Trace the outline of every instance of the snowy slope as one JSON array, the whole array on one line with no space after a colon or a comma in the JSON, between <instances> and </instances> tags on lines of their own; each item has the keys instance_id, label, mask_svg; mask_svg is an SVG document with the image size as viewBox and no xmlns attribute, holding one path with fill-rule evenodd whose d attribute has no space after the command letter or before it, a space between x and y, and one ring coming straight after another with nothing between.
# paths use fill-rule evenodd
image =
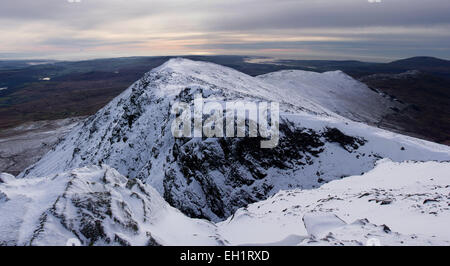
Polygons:
<instances>
[{"instance_id":1,"label":"snowy slope","mask_svg":"<svg viewBox=\"0 0 450 266\"><path fill-rule=\"evenodd\" d=\"M341 71L336 71L321 73L312 72L297 70L285 70L258 76L257 78L275 86L278 90L286 95L293 96L300 95L305 98L336 113L352 120L375 124L381 121L384 116L394 112L394 109L400 109L402 105L381 94L374 91L369 88L364 84L352 78Z\"/></svg>"},{"instance_id":2,"label":"snowy slope","mask_svg":"<svg viewBox=\"0 0 450 266\"><path fill-rule=\"evenodd\" d=\"M138 180L126 178L113 169L107 166L90 166L46 177L30 179L17 179L2 174L0 184L0 245L65 245L69 239L77 239L81 245L219 245L225 244L216 233L215 225L207 221L192 219L185 216L174 208L169 206L153 188L143 184Z\"/></svg>"},{"instance_id":3,"label":"snowy slope","mask_svg":"<svg viewBox=\"0 0 450 266\"><path fill-rule=\"evenodd\" d=\"M318 187L327 182L344 176L355 175L371 170L378 159L386 157L398 162L406 160L450 160L450 151L448 147L395 134L348 120L314 103L299 92L288 93L259 79L219 65L182 59L173 59L148 73L97 113L78 126L57 146L33 166L21 173L18 177L39 177L67 171L85 166L107 164L128 178L137 178L155 188L170 204L189 216L218 221L225 219L237 209L251 203L263 200L283 189L301 188L308 189ZM247 100L252 101L279 101L282 113L280 126L281 136L278 148L266 150L260 148L257 139L243 138L213 139L175 139L169 131L174 118L170 113L171 107L176 101L192 102L193 96L200 92L207 101ZM317 83L322 84L319 77ZM335 79L342 79L339 75Z\"/></svg>"},{"instance_id":4,"label":"snowy slope","mask_svg":"<svg viewBox=\"0 0 450 266\"><path fill-rule=\"evenodd\" d=\"M396 163L386 159L378 162L377 167L363 176L354 176L334 181L313 190L292 190L282 191L268 199L239 210L225 221L215 224L202 220L189 218L167 204L153 188L135 179L127 179L109 166L90 166L42 178L18 179L2 173L0 179L0 245L65 245L69 242L85 245L322 245L449 245L450 199L450 163L427 162L423 163L415 162Z\"/></svg>"},{"instance_id":5,"label":"snowy slope","mask_svg":"<svg viewBox=\"0 0 450 266\"><path fill-rule=\"evenodd\" d=\"M450 221L450 163L426 162L422 163L414 162L396 163L386 159L380 161L375 169L362 176L354 176L330 182L315 190L294 190L282 191L267 200L250 205L246 208L240 209L230 218L218 224L220 235L230 240L231 245L254 244L307 245L365 245L369 239L377 239L381 245L450 245L450 232L448 228Z\"/></svg>"}]
</instances>

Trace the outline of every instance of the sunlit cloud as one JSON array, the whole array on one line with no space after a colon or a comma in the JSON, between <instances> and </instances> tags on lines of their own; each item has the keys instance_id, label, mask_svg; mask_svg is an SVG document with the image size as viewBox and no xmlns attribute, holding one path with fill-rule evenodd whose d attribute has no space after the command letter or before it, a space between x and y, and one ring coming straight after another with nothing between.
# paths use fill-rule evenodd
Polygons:
<instances>
[{"instance_id":1,"label":"sunlit cloud","mask_svg":"<svg viewBox=\"0 0 450 266\"><path fill-rule=\"evenodd\" d=\"M65 0L43 0L37 1L17 0L0 3L0 33L3 37L0 41L0 58L37 58L78 59L117 56L153 55L224 54L261 55L303 58L336 58L386 61L409 56L426 55L450 58L450 0L386 0L379 3L370 3L366 0L232 0L225 1L197 0L83 0L77 3L70 3Z\"/></svg>"}]
</instances>

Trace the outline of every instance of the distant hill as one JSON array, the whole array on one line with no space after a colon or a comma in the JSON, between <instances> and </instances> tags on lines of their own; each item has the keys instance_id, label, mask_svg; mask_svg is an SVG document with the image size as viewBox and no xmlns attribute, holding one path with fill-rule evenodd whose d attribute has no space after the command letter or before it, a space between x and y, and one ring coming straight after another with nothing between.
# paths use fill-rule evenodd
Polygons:
<instances>
[{"instance_id":1,"label":"distant hill","mask_svg":"<svg viewBox=\"0 0 450 266\"><path fill-rule=\"evenodd\" d=\"M352 60L341 61L323 60L278 60L273 62L273 64L288 66L292 68L320 72L340 70L352 76L357 77L378 73L391 74L399 74L411 70L419 70L427 73L442 76L440 77L450 76L450 61L432 57L414 57L386 63L376 63L356 61Z\"/></svg>"},{"instance_id":2,"label":"distant hill","mask_svg":"<svg viewBox=\"0 0 450 266\"><path fill-rule=\"evenodd\" d=\"M57 62L54 60L0 60L0 70L7 70L23 68L36 65L47 64Z\"/></svg>"},{"instance_id":3,"label":"distant hill","mask_svg":"<svg viewBox=\"0 0 450 266\"><path fill-rule=\"evenodd\" d=\"M388 64L388 65L400 67L416 68L425 67L439 67L437 66L446 67L450 67L450 61L448 60L441 59L432 57L414 57L410 58L394 61Z\"/></svg>"},{"instance_id":4,"label":"distant hill","mask_svg":"<svg viewBox=\"0 0 450 266\"><path fill-rule=\"evenodd\" d=\"M385 67L389 68L393 68L398 71L417 70L424 72L441 76L445 76L450 75L450 61L432 57L414 57L405 59L394 61L385 65Z\"/></svg>"}]
</instances>

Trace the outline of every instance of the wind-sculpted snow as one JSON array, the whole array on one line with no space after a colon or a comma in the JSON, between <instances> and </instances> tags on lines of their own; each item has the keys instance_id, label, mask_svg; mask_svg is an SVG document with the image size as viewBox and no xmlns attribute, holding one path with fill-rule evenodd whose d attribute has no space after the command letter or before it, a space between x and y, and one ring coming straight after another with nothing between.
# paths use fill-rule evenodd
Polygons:
<instances>
[{"instance_id":1,"label":"wind-sculpted snow","mask_svg":"<svg viewBox=\"0 0 450 266\"><path fill-rule=\"evenodd\" d=\"M135 179L128 179L121 175L115 170L107 166L91 166L41 178L27 179L10 179L5 183L0 184L0 245L66 245L69 240L75 239L81 245L218 245L225 244L215 232L215 225L205 221L188 218L180 212L167 204L153 188Z\"/></svg>"},{"instance_id":2,"label":"wind-sculpted snow","mask_svg":"<svg viewBox=\"0 0 450 266\"><path fill-rule=\"evenodd\" d=\"M218 224L220 234L229 240L231 245L239 245L253 243L301 245L364 245L368 244L391 245L450 245L450 232L447 227L450 222L450 162L412 162L396 163L385 159L379 161L375 169L361 176L354 176L330 182L315 190L291 190L281 191L268 199L238 210L233 216Z\"/></svg>"},{"instance_id":3,"label":"wind-sculpted snow","mask_svg":"<svg viewBox=\"0 0 450 266\"><path fill-rule=\"evenodd\" d=\"M191 217L204 218L214 221L226 219L237 209L251 203L266 199L281 190L297 188L308 189L316 188L329 181L351 175L361 174L372 169L378 159L387 157L395 161L414 160L448 160L450 156L450 147L443 146L395 134L348 120L311 101L300 92L286 90L234 70L214 64L180 59L174 59L148 73L97 113L80 124L61 142L38 162L20 174L19 178L43 177L85 166L107 164L129 179L136 178L152 186L172 205ZM196 94L201 94L205 101L223 101L280 102L280 143L275 149L259 149L259 138L189 138L175 139L171 132L171 125L174 118L170 111L175 102L192 103ZM336 82L351 82L347 76L335 75ZM319 84L323 79L318 76Z\"/></svg>"}]
</instances>

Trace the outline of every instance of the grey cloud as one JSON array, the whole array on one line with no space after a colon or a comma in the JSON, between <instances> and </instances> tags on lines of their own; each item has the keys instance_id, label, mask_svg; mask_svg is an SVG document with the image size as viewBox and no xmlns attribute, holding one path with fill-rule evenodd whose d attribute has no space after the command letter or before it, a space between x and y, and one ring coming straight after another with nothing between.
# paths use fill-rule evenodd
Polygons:
<instances>
[{"instance_id":1,"label":"grey cloud","mask_svg":"<svg viewBox=\"0 0 450 266\"><path fill-rule=\"evenodd\" d=\"M54 46L60 48L92 48L104 46L117 46L139 44L146 42L176 41L186 49L205 49L209 51L219 50L232 52L238 50L248 51L266 49L307 49L317 51L341 51L342 53L353 50L357 53L394 55L401 54L405 51L450 58L450 0L384 0L380 3L372 4L365 0L225 0L221 1L201 0L81 0L81 3L70 3L66 0L3 0L0 4L0 29L5 36L10 32L23 30L23 35L27 34L28 27L18 27L38 24L47 25L50 30L43 32L32 44ZM304 36L342 37L343 41L305 42L283 42L283 36ZM140 18L148 24L138 28L148 28L152 35L147 37L147 33L137 34L130 29L137 39L129 41L130 37L123 37L127 30L128 25L135 26L131 21ZM230 36L234 34L261 35L265 37L280 38L279 42L236 41ZM389 29L397 27L395 34L375 31L374 27ZM207 44L183 45L183 41L194 41L200 42L205 39ZM6 47L11 40L1 39L0 46ZM112 23L126 26L120 30L113 28ZM3 49L1 52L11 54L20 53ZM367 32L360 32L355 29L367 28ZM405 27L405 32L401 32L400 27ZM8 47L16 47L14 42ZM29 51L21 51L25 55ZM90 38L85 36L100 36ZM153 21L146 21L150 17ZM68 36L72 32L75 36Z\"/></svg>"},{"instance_id":2,"label":"grey cloud","mask_svg":"<svg viewBox=\"0 0 450 266\"><path fill-rule=\"evenodd\" d=\"M94 28L98 25L118 21L123 21L144 16L150 16L154 14L160 14L164 12L164 7L159 5L151 5L152 1L138 0L82 0L78 3L71 3L67 0L40 0L36 1L24 0L19 0L11 1L7 0L0 3L0 18L16 21L18 24L38 22L56 23L76 28Z\"/></svg>"},{"instance_id":3,"label":"grey cloud","mask_svg":"<svg viewBox=\"0 0 450 266\"><path fill-rule=\"evenodd\" d=\"M347 41L296 41L288 42L284 41L272 42L222 43L215 44L193 45L188 46L193 49L220 50L225 50L231 53L252 54L258 54L259 50L271 50L292 50L290 56L295 56L295 50L302 50L307 52L302 54L304 58L308 58L339 59L363 59L368 57L384 59L382 58L396 59L422 55L434 56L448 58L450 43L450 38L434 38L423 40L414 39L399 36L393 39L382 35L377 35L366 39Z\"/></svg>"},{"instance_id":4,"label":"grey cloud","mask_svg":"<svg viewBox=\"0 0 450 266\"><path fill-rule=\"evenodd\" d=\"M218 30L286 29L320 27L356 27L379 26L405 26L450 24L450 0L385 0L381 3L372 4L365 0L344 0L322 1L304 0L302 1L266 1L260 4L254 3L242 7L241 12L234 12L223 8L220 18L209 18L206 26Z\"/></svg>"},{"instance_id":5,"label":"grey cloud","mask_svg":"<svg viewBox=\"0 0 450 266\"><path fill-rule=\"evenodd\" d=\"M157 0L84 0L80 3L70 3L66 0L41 0L37 1L23 0L2 1L0 11L0 18L23 20L45 20L71 24L75 26L92 26L98 23L106 23L160 14L170 14L181 17L183 23L192 24L200 29L221 30L244 30L281 28L340 27L373 26L450 24L450 0L383 0L382 3L372 4L365 0L240 0L217 1L203 0L199 1L187 0L182 1L176 0L167 1ZM187 15L194 15L196 19L187 18Z\"/></svg>"}]
</instances>

